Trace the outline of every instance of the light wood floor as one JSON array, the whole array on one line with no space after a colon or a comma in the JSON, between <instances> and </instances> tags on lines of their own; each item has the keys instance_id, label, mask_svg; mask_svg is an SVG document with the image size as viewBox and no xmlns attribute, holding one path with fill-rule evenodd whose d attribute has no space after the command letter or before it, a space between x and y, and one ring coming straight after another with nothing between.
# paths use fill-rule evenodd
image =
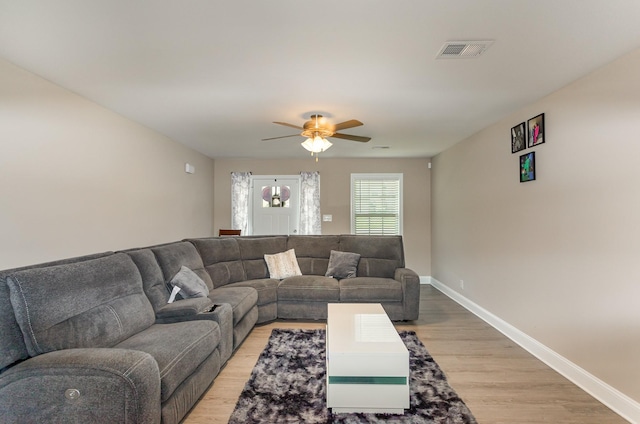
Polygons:
<instances>
[{"instance_id":1,"label":"light wood floor","mask_svg":"<svg viewBox=\"0 0 640 424\"><path fill-rule=\"evenodd\" d=\"M396 324L397 330L414 330L429 352L447 376L450 384L461 397L481 424L506 423L510 424L523 423L611 424L627 422L616 414L471 313L431 286L423 285L421 289L420 316L418 321ZM325 322L279 321L256 327L220 373L209 390L186 418L184 422L188 424L211 423L226 423L260 353L264 348L273 328L324 328Z\"/></svg>"}]
</instances>

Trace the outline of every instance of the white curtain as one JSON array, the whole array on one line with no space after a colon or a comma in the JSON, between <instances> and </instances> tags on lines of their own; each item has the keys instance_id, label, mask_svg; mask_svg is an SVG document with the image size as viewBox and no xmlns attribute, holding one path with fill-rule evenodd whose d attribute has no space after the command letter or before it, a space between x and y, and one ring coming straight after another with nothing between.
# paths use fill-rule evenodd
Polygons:
<instances>
[{"instance_id":1,"label":"white curtain","mask_svg":"<svg viewBox=\"0 0 640 424\"><path fill-rule=\"evenodd\" d=\"M316 171L314 172L301 172L300 203L300 234L305 235L317 235L321 234L321 222L320 199L320 173Z\"/></svg>"},{"instance_id":2,"label":"white curtain","mask_svg":"<svg viewBox=\"0 0 640 424\"><path fill-rule=\"evenodd\" d=\"M232 229L240 229L242 235L248 235L249 209L249 205L251 181L251 172L231 172L231 184L232 194L231 198L232 208L232 219L231 223Z\"/></svg>"}]
</instances>

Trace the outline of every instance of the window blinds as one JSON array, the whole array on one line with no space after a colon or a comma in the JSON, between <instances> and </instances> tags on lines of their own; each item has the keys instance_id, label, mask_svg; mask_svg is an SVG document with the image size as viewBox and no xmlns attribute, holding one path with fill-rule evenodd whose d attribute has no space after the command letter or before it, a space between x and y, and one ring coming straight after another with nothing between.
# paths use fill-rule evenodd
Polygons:
<instances>
[{"instance_id":1,"label":"window blinds","mask_svg":"<svg viewBox=\"0 0 640 424\"><path fill-rule=\"evenodd\" d=\"M359 177L353 180L353 188L354 233L365 235L395 235L400 234L400 182L399 178L369 177Z\"/></svg>"}]
</instances>

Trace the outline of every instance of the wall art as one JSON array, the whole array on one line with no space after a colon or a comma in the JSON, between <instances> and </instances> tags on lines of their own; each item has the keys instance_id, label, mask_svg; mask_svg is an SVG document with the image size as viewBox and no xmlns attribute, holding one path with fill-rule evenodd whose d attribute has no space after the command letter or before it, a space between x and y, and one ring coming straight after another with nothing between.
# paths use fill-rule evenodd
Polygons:
<instances>
[{"instance_id":1,"label":"wall art","mask_svg":"<svg viewBox=\"0 0 640 424\"><path fill-rule=\"evenodd\" d=\"M535 152L530 152L520 156L519 165L520 182L525 182L532 181L536 179L535 156Z\"/></svg>"},{"instance_id":2,"label":"wall art","mask_svg":"<svg viewBox=\"0 0 640 424\"><path fill-rule=\"evenodd\" d=\"M544 113L528 120L527 124L528 134L528 147L532 147L541 144L545 142L545 130Z\"/></svg>"},{"instance_id":3,"label":"wall art","mask_svg":"<svg viewBox=\"0 0 640 424\"><path fill-rule=\"evenodd\" d=\"M526 142L525 140L526 136L526 132L525 121L510 129L511 130L511 140L512 154L522 150L526 149Z\"/></svg>"}]
</instances>

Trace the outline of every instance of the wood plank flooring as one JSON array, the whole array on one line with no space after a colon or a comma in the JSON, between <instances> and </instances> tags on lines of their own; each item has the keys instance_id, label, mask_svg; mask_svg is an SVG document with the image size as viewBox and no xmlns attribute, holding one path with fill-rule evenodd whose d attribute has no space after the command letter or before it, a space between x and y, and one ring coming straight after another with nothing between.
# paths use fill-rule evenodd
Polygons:
<instances>
[{"instance_id":1,"label":"wood plank flooring","mask_svg":"<svg viewBox=\"0 0 640 424\"><path fill-rule=\"evenodd\" d=\"M423 285L421 289L420 319L410 323L396 323L397 330L414 330L429 352L447 376L450 384L461 397L481 424L553 423L572 424L607 424L626 423L626 421L493 328L431 286ZM256 327L228 362L208 391L185 419L185 424L226 423L260 353L264 348L273 328L325 328L325 322L278 321L265 325Z\"/></svg>"}]
</instances>

